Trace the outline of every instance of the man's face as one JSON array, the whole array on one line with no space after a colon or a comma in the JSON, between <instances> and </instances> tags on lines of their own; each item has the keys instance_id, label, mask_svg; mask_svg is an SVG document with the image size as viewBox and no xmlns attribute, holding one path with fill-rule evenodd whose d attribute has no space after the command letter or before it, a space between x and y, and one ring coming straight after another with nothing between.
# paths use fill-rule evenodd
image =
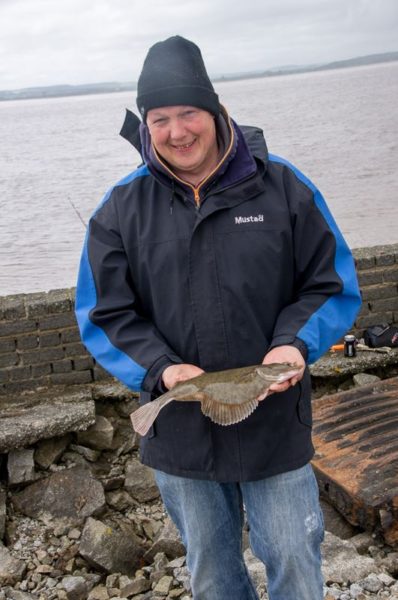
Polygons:
<instances>
[{"instance_id":1,"label":"man's face","mask_svg":"<svg viewBox=\"0 0 398 600\"><path fill-rule=\"evenodd\" d=\"M196 185L208 175L210 174L217 164L218 158L218 152L214 117L208 112L192 106L174 106L151 109L147 113L147 123L154 147L161 156L171 167L177 176Z\"/></svg>"}]
</instances>

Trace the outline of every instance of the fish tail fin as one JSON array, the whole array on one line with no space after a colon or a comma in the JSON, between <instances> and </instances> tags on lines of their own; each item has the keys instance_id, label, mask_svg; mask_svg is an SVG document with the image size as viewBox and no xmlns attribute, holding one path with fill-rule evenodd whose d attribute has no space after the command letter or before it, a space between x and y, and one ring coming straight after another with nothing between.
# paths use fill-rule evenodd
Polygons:
<instances>
[{"instance_id":1,"label":"fish tail fin","mask_svg":"<svg viewBox=\"0 0 398 600\"><path fill-rule=\"evenodd\" d=\"M146 435L148 431L157 417L161 409L174 399L173 397L166 394L162 397L147 403L139 408L130 415L130 417L134 430L142 436Z\"/></svg>"}]
</instances>

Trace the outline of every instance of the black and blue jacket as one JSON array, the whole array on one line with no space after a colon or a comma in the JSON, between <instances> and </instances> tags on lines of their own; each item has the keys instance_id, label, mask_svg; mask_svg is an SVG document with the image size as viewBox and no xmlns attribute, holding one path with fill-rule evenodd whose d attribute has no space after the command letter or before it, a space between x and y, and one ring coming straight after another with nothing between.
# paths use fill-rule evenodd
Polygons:
<instances>
[{"instance_id":1,"label":"black and blue jacket","mask_svg":"<svg viewBox=\"0 0 398 600\"><path fill-rule=\"evenodd\" d=\"M310 363L317 359L351 327L361 303L352 255L318 190L300 171L283 159L268 154L261 129L237 127L223 111L217 126L224 155L216 172L196 190L173 176L153 151L145 125L141 125L142 151L145 163L109 190L90 221L81 261L76 298L76 312L83 342L99 364L130 388L141 392L141 403L158 396L162 371L172 363L191 363L210 371L261 363L268 348L289 343L299 347ZM242 481L255 480L303 466L312 458L310 381L308 371L301 382L286 392L270 395L244 422L226 427L215 424L202 414L199 403L171 403L162 411L141 445L141 459L145 464L175 475L221 481ZM137 130L129 136L137 141Z\"/></svg>"}]
</instances>

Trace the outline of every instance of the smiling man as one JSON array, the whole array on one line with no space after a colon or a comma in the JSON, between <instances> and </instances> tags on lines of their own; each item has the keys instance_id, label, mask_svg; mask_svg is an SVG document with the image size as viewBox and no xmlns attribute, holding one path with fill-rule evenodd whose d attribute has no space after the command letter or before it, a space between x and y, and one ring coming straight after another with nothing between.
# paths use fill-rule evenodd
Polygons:
<instances>
[{"instance_id":1,"label":"smiling man","mask_svg":"<svg viewBox=\"0 0 398 600\"><path fill-rule=\"evenodd\" d=\"M208 76L198 46L178 35L150 47L138 83L137 104L143 121L135 131L138 119L129 113L123 132L141 152L144 164L110 190L91 219L81 261L75 306L83 342L101 365L133 390L139 390L141 403L149 402L181 381L188 380L201 373L262 363L294 362L302 368L292 380L272 387L273 391L246 420L232 426L219 426L203 415L197 402L169 403L141 442L141 462L153 467L164 504L179 529L185 545L194 600L258 600L242 557L243 506L249 523L251 547L267 568L269 600L321 600L323 594L320 554L323 526L316 481L310 463L314 451L311 440L311 387L307 364L314 361L350 328L361 303L352 257L319 191L302 173L284 160L268 154L261 129L238 126L221 105Z\"/></svg>"}]
</instances>

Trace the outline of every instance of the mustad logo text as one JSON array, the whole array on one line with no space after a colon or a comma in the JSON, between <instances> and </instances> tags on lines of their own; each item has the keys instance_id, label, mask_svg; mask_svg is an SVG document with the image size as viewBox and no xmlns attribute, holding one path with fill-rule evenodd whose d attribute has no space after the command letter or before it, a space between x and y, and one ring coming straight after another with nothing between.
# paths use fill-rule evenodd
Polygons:
<instances>
[{"instance_id":1,"label":"mustad logo text","mask_svg":"<svg viewBox=\"0 0 398 600\"><path fill-rule=\"evenodd\" d=\"M239 224L257 222L262 222L264 221L264 217L263 213L255 216L252 215L250 216L241 216L235 217L235 224Z\"/></svg>"}]
</instances>

